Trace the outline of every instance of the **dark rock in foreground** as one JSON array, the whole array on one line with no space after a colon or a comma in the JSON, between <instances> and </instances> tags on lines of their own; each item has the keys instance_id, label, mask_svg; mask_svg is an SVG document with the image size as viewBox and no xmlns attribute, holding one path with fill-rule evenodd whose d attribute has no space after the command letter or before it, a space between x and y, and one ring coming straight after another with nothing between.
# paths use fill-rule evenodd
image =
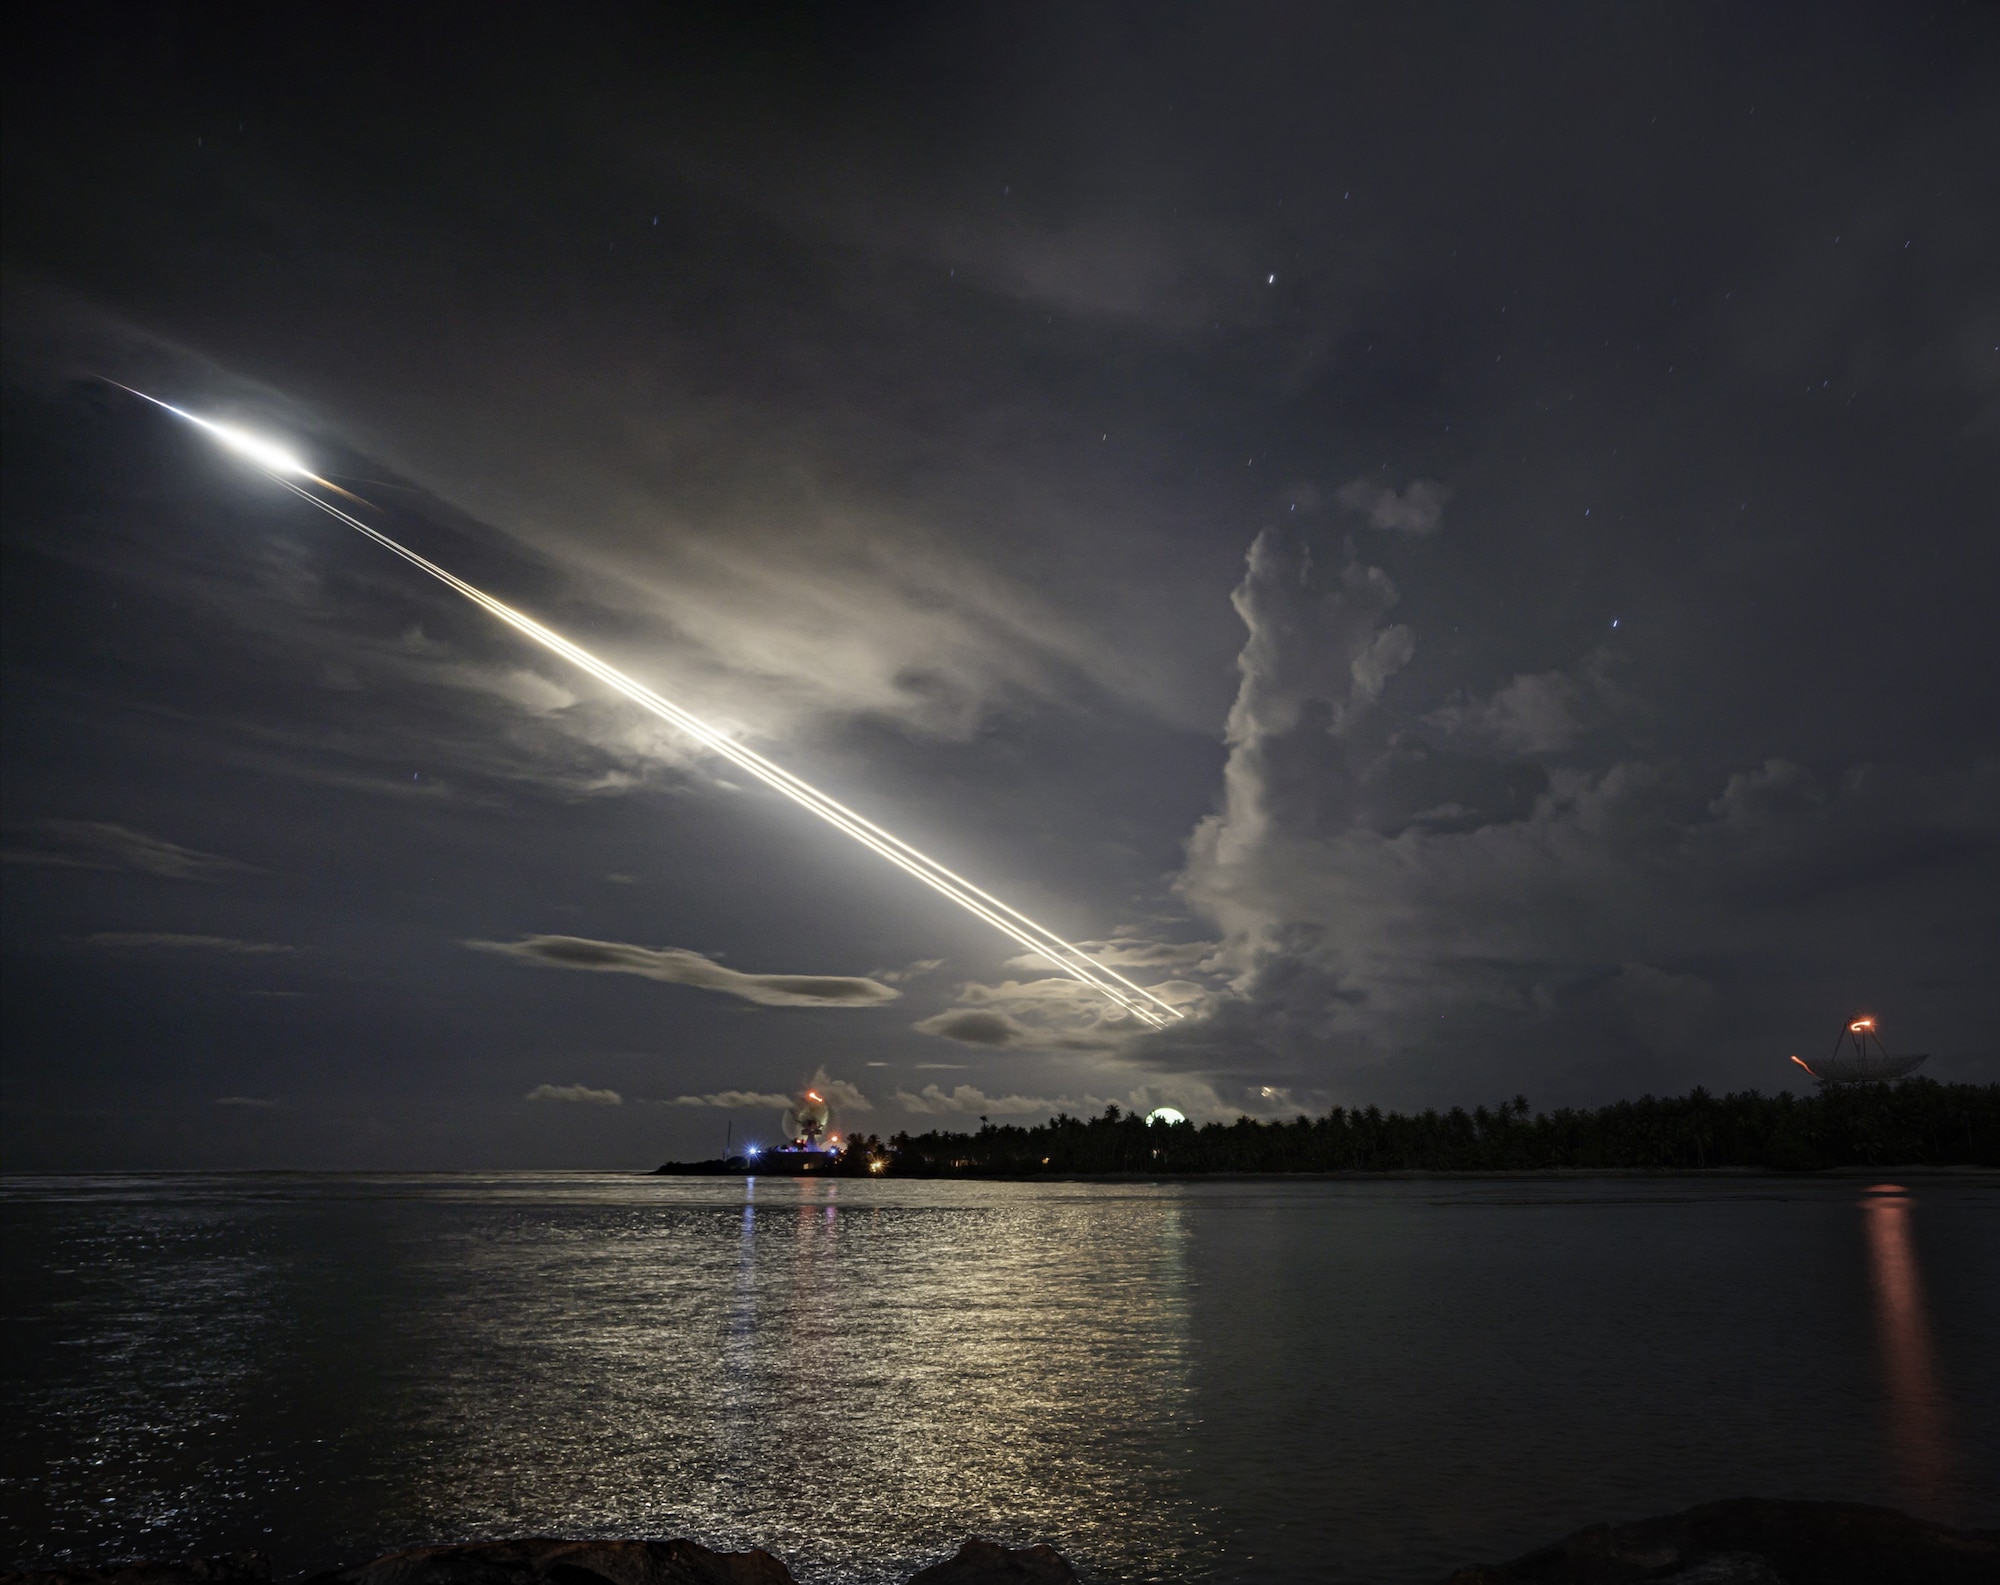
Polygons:
<instances>
[{"instance_id":1,"label":"dark rock in foreground","mask_svg":"<svg viewBox=\"0 0 2000 1585\"><path fill-rule=\"evenodd\" d=\"M94 1567L79 1567L56 1570L0 1571L0 1585L268 1585L274 1575L269 1557L255 1550L215 1557L164 1563L138 1561Z\"/></svg>"},{"instance_id":2,"label":"dark rock in foreground","mask_svg":"<svg viewBox=\"0 0 2000 1585\"><path fill-rule=\"evenodd\" d=\"M1888 1509L1860 1504L1739 1499L1703 1505L1679 1514L1622 1525L1596 1525L1508 1563L1460 1569L1447 1585L1731 1585L1989 1585L2000 1578L2000 1532L1955 1530Z\"/></svg>"},{"instance_id":3,"label":"dark rock in foreground","mask_svg":"<svg viewBox=\"0 0 2000 1585\"><path fill-rule=\"evenodd\" d=\"M2000 1531L1952 1529L1881 1507L1843 1503L1737 1499L1624 1525L1595 1525L1509 1563L1460 1569L1446 1585L1989 1585L2000 1580ZM413 1548L317 1576L303 1585L795 1585L787 1567L763 1550L718 1553L689 1540L657 1541L528 1539ZM0 1585L270 1585L270 1559L255 1552L203 1560L0 1573ZM1015 1549L975 1538L953 1557L917 1572L908 1585L1079 1585L1070 1564L1047 1544Z\"/></svg>"},{"instance_id":4,"label":"dark rock in foreground","mask_svg":"<svg viewBox=\"0 0 2000 1585\"><path fill-rule=\"evenodd\" d=\"M795 1585L787 1567L762 1549L729 1553L713 1551L691 1541L575 1540L524 1538L497 1542L431 1546L390 1553L371 1562L317 1576L309 1585Z\"/></svg>"},{"instance_id":5,"label":"dark rock in foreground","mask_svg":"<svg viewBox=\"0 0 2000 1585\"><path fill-rule=\"evenodd\" d=\"M430 1546L394 1552L369 1562L315 1576L303 1585L796 1585L786 1566L762 1549L718 1553L689 1540L652 1541L526 1538L494 1542ZM169 1562L134 1562L104 1567L0 1573L0 1585L271 1585L270 1559L258 1552ZM1015 1550L977 1539L966 1542L955 1557L920 1571L910 1585L1077 1585L1077 1577L1061 1555L1045 1544Z\"/></svg>"},{"instance_id":6,"label":"dark rock in foreground","mask_svg":"<svg viewBox=\"0 0 2000 1585\"><path fill-rule=\"evenodd\" d=\"M989 1541L976 1539L965 1542L956 1557L924 1569L912 1577L908 1585L1078 1585L1077 1577L1068 1563L1055 1549L1045 1544L1014 1550Z\"/></svg>"}]
</instances>

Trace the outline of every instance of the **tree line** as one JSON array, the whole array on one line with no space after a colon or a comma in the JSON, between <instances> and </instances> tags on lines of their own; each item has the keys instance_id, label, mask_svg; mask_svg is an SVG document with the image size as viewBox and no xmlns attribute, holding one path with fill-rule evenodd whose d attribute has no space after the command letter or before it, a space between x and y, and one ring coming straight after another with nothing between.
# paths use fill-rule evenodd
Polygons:
<instances>
[{"instance_id":1,"label":"tree line","mask_svg":"<svg viewBox=\"0 0 2000 1585\"><path fill-rule=\"evenodd\" d=\"M1802 1171L1845 1166L2000 1166L2000 1085L1950 1084L1911 1078L1898 1083L1826 1088L1804 1096L1747 1091L1717 1096L1699 1087L1680 1097L1645 1097L1597 1108L1532 1112L1524 1096L1494 1107L1404 1114L1369 1106L1277 1121L1151 1123L1114 1105L1090 1119L1062 1114L1035 1126L983 1122L976 1132L899 1133L887 1141L857 1141L845 1170L900 1176L1343 1172L1604 1169L1765 1168Z\"/></svg>"}]
</instances>

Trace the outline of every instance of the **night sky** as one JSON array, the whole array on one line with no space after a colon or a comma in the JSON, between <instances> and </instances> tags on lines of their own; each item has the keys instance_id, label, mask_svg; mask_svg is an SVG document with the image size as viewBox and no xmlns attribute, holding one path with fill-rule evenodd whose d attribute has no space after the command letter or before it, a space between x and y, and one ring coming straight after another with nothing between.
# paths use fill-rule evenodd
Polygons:
<instances>
[{"instance_id":1,"label":"night sky","mask_svg":"<svg viewBox=\"0 0 2000 1585\"><path fill-rule=\"evenodd\" d=\"M4 1164L9 1167L643 1166L776 1134L782 1098L816 1077L841 1101L838 1124L878 1132L1171 1102L1198 1119L1358 1105L1593 1104L1652 1091L1789 1087L1862 1006L1936 1078L1994 1080L2000 1007L2000 12L1955 6L994 6L754 8L16 7L5 27ZM292 444L399 539L586 644L1185 1007L1181 1024L1149 1034L896 871L101 376Z\"/></svg>"}]
</instances>

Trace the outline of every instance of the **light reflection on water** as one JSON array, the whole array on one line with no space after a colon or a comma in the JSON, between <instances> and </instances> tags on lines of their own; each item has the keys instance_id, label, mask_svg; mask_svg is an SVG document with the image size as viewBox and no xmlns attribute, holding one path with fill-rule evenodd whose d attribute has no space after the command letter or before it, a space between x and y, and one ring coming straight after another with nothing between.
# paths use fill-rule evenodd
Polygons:
<instances>
[{"instance_id":1,"label":"light reflection on water","mask_svg":"<svg viewBox=\"0 0 2000 1585\"><path fill-rule=\"evenodd\" d=\"M1907 1504L1930 1511L1949 1511L1951 1504L1950 1469L1952 1458L1940 1381L1910 1220L1910 1202L1901 1185L1876 1185L1862 1203L1886 1390L1890 1448L1898 1486Z\"/></svg>"},{"instance_id":2,"label":"light reflection on water","mask_svg":"<svg viewBox=\"0 0 2000 1585\"><path fill-rule=\"evenodd\" d=\"M0 1563L266 1546L286 1569L321 1567L417 1541L532 1532L692 1535L714 1546L766 1545L806 1580L900 1579L972 1534L1054 1542L1099 1578L1433 1580L1461 1561L1513 1554L1582 1524L1750 1492L1893 1502L1960 1521L1994 1523L2000 1468L1993 1179L1943 1180L1857 1205L1854 1183L1770 1179L1028 1185L678 1181L583 1175L323 1177L0 1179L8 1268Z\"/></svg>"},{"instance_id":3,"label":"light reflection on water","mask_svg":"<svg viewBox=\"0 0 2000 1585\"><path fill-rule=\"evenodd\" d=\"M13 1444L6 1504L16 1549L62 1536L81 1551L257 1541L264 1525L203 1527L257 1493L276 1537L311 1535L313 1562L402 1542L530 1531L697 1535L714 1545L765 1545L806 1576L880 1558L896 1578L969 1535L1105 1535L1107 1563L1132 1574L1193 1563L1200 1518L1171 1477L1190 1411L1180 1203L1159 1191L1083 1196L1010 1189L979 1196L763 1179L747 1204L743 1184L377 1180L262 1186L160 1182L154 1192L70 1201L80 1236L62 1240L49 1363L70 1381L12 1381L52 1458Z\"/></svg>"}]
</instances>

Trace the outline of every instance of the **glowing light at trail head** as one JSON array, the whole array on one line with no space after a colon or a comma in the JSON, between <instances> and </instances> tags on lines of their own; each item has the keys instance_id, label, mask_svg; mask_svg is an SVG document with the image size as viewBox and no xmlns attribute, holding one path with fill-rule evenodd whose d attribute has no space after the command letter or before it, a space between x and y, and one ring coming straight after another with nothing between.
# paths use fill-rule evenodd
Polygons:
<instances>
[{"instance_id":1,"label":"glowing light at trail head","mask_svg":"<svg viewBox=\"0 0 2000 1585\"><path fill-rule=\"evenodd\" d=\"M127 386L119 385L125 390L172 413L212 435L225 447L235 452L262 470L273 475L311 478L317 483L327 483L314 476L300 459L280 445L235 426L206 419Z\"/></svg>"},{"instance_id":2,"label":"glowing light at trail head","mask_svg":"<svg viewBox=\"0 0 2000 1585\"><path fill-rule=\"evenodd\" d=\"M356 500L350 493L312 473L284 447L242 430L205 419L129 387L120 387L203 429L288 491L442 582L497 619L603 683L954 902L1146 1025L1157 1028L1184 1016L1178 1008L1102 964L1076 946L806 782L561 635L512 608L296 482L300 478Z\"/></svg>"},{"instance_id":3,"label":"glowing light at trail head","mask_svg":"<svg viewBox=\"0 0 2000 1585\"><path fill-rule=\"evenodd\" d=\"M274 473L310 476L303 462L274 443L233 426L214 423L197 418L193 420L210 432L225 446L235 451L261 468Z\"/></svg>"}]
</instances>

